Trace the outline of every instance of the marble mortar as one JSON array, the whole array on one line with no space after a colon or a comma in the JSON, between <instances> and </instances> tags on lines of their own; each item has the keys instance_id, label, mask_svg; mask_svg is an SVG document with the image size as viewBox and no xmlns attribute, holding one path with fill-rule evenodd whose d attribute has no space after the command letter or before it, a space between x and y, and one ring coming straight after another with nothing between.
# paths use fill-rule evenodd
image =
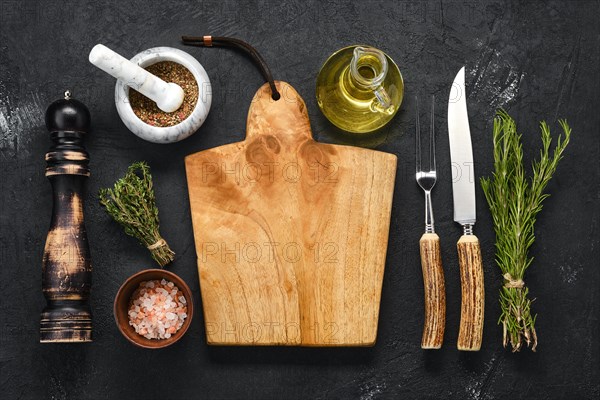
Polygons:
<instances>
[{"instance_id":1,"label":"marble mortar","mask_svg":"<svg viewBox=\"0 0 600 400\"><path fill-rule=\"evenodd\" d=\"M129 101L129 86L122 80L118 78L115 89L115 102L118 113L123 122L129 130L139 137L150 142L165 144L172 143L185 139L197 131L207 118L212 103L212 94L210 80L204 68L193 56L179 49L167 47L154 47L137 54L130 61L143 68L161 61L171 61L182 65L192 73L198 85L198 99L195 107L190 115L183 121L176 125L168 127L158 127L147 124L135 115Z\"/></svg>"}]
</instances>

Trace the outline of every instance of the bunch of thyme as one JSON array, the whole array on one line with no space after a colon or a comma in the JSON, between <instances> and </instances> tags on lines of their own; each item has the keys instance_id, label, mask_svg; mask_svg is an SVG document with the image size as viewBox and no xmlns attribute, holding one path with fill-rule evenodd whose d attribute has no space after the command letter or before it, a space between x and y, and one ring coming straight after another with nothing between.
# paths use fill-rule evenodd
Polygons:
<instances>
[{"instance_id":1,"label":"bunch of thyme","mask_svg":"<svg viewBox=\"0 0 600 400\"><path fill-rule=\"evenodd\" d=\"M540 122L542 145L539 159L532 162L532 174L528 179L525 175L521 135L517 133L515 121L503 110L499 110L494 121L493 139L494 153L494 171L491 178L482 178L481 182L493 219L496 238L496 261L502 272L504 279L504 284L500 291L501 316L498 323L503 325L503 344L505 348L510 341L513 352L520 351L524 341L535 352L537 344L535 325L536 316L531 311L531 301L528 297L528 290L523 280L526 269L531 265L533 258L528 256L528 251L535 239L534 226L538 214L542 209L542 203L549 195L543 192L556 169L570 140L571 130L566 120L558 120L564 132L564 138L560 134L556 146L551 156L550 149L552 140L549 127L544 121Z\"/></svg>"},{"instance_id":2,"label":"bunch of thyme","mask_svg":"<svg viewBox=\"0 0 600 400\"><path fill-rule=\"evenodd\" d=\"M136 162L129 167L125 176L117 181L112 189L106 188L99 191L100 204L104 206L107 212L116 221L123 226L125 233L138 239L151 253L154 260L162 267L174 260L174 253L159 233L159 224L158 209L155 203L155 198L149 166L144 162Z\"/></svg>"}]
</instances>

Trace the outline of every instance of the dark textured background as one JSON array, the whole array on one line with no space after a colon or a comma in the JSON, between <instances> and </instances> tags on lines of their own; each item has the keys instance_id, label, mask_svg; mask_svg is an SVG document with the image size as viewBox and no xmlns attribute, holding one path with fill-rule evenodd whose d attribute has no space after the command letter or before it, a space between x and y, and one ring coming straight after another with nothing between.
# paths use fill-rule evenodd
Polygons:
<instances>
[{"instance_id":1,"label":"dark textured background","mask_svg":"<svg viewBox=\"0 0 600 400\"><path fill-rule=\"evenodd\" d=\"M425 2L261 2L254 4L215 0L210 2L148 1L43 2L0 0L0 148L1 152L0 393L1 399L50 399L327 398L447 398L460 399L515 398L599 398L599 218L600 37L598 1L510 2L445 1ZM184 48L199 59L212 79L214 98L210 116L197 135L174 145L158 145L145 142L128 132L118 117L113 100L114 80L89 64L86 57L94 44L101 42L129 57L146 48L161 45L183 48L178 39L181 34L239 36L258 47L278 79L290 82L306 100L315 137L323 142L346 143L353 141L334 129L319 112L314 97L315 77L327 55L348 44L363 43L384 49L399 65L405 79L407 97L402 110L383 132L356 143L399 155L399 162L377 344L374 348L344 349L207 347L200 307L189 331L178 344L158 352L135 348L120 336L112 317L112 300L124 278L154 264L144 250L103 213L94 197L100 187L111 185L134 160L148 160L153 170L164 235L179 256L171 269L185 278L200 301L183 159L186 154L243 139L248 102L262 81L254 65L241 55L227 50ZM537 154L539 143L538 120L547 119L558 134L557 117L567 117L575 133L549 190L551 194L537 223L534 266L526 275L538 314L539 352L514 354L502 348L498 296L501 279L493 257L494 231L479 185L477 234L481 238L486 277L486 323L482 350L472 355L456 351L460 296L455 245L461 230L452 221L449 156L446 132L446 102L451 81L463 63L467 68L467 87L477 176L491 173L491 123L496 108L504 107L515 117L522 132L527 158ZM44 109L67 88L91 108L94 129L87 141L92 171L86 205L86 218L94 266L93 306L95 342L82 345L42 345L38 343L39 313L45 303L41 291L41 258L51 211L51 188L44 175L44 155L50 144L43 122ZM440 179L433 196L446 271L448 310L445 344L441 351L425 352L420 349L423 292L417 242L423 230L422 196L413 179L413 96L437 94L438 160Z\"/></svg>"}]
</instances>

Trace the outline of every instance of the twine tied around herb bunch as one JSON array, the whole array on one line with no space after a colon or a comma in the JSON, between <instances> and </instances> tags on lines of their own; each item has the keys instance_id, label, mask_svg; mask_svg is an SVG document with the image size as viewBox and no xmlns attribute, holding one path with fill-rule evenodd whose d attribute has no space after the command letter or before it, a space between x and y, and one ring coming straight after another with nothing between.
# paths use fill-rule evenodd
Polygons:
<instances>
[{"instance_id":1,"label":"twine tied around herb bunch","mask_svg":"<svg viewBox=\"0 0 600 400\"><path fill-rule=\"evenodd\" d=\"M129 167L125 175L115 183L113 188L100 189L99 194L100 204L105 207L107 213L124 228L125 233L138 239L151 253L153 259L162 267L173 261L175 254L159 233L159 224L158 209L155 202L152 179L149 166L144 162L136 162Z\"/></svg>"},{"instance_id":2,"label":"twine tied around herb bunch","mask_svg":"<svg viewBox=\"0 0 600 400\"><path fill-rule=\"evenodd\" d=\"M273 100L279 100L281 96L276 86L271 72L265 60L264 59L253 46L242 40L234 38L207 35L202 37L186 36L182 36L182 43L185 45L201 47L211 47L215 46L220 47L232 47L243 51L250 56L258 67L265 80L269 84L271 91Z\"/></svg>"},{"instance_id":3,"label":"twine tied around herb bunch","mask_svg":"<svg viewBox=\"0 0 600 400\"><path fill-rule=\"evenodd\" d=\"M505 288L516 288L520 289L524 288L525 284L523 280L521 279L514 279L511 275L511 274L507 272L503 276L503 278L507 281L503 284Z\"/></svg>"}]
</instances>

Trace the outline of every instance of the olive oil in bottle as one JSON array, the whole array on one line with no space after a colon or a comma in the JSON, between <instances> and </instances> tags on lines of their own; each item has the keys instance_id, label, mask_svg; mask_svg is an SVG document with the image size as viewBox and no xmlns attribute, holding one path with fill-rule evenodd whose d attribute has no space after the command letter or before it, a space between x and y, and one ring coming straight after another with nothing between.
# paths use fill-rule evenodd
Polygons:
<instances>
[{"instance_id":1,"label":"olive oil in bottle","mask_svg":"<svg viewBox=\"0 0 600 400\"><path fill-rule=\"evenodd\" d=\"M383 52L375 48L363 46L351 46L335 52L325 63L321 69L317 79L316 94L319 107L328 120L341 129L355 133L367 133L379 129L391 120L398 110L402 101L404 89L403 81L400 71L392 59Z\"/></svg>"}]
</instances>

